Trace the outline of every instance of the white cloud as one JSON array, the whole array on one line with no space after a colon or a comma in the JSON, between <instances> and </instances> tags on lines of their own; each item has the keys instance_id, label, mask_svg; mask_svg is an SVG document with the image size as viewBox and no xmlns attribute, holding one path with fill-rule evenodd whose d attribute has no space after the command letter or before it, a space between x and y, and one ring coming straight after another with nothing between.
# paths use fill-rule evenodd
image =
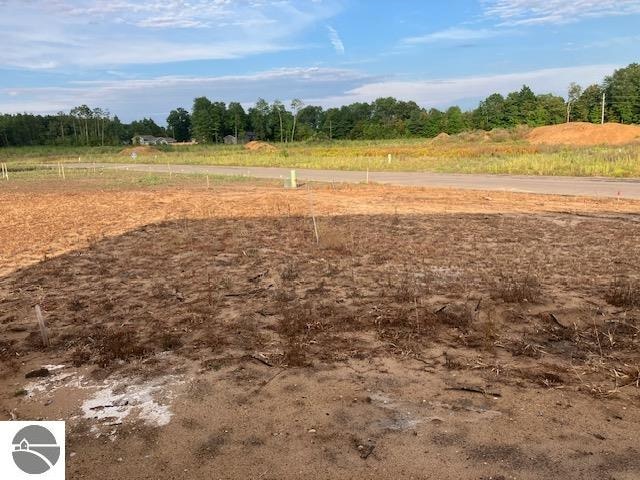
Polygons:
<instances>
[{"instance_id":1,"label":"white cloud","mask_svg":"<svg viewBox=\"0 0 640 480\"><path fill-rule=\"evenodd\" d=\"M338 54L343 55L345 52L345 48L344 44L337 31L333 27L329 26L327 28L329 32L329 39L335 50Z\"/></svg>"},{"instance_id":2,"label":"white cloud","mask_svg":"<svg viewBox=\"0 0 640 480\"><path fill-rule=\"evenodd\" d=\"M301 98L308 104L321 105L325 107L338 106L354 102L368 102L380 97L392 96L404 100L413 100L426 107L444 108L456 104L469 107L477 105L477 101L493 93L507 94L527 84L537 93L553 93L565 96L569 82L576 81L583 85L599 82L620 65L590 65L573 67L546 69L515 73L428 80L401 81L376 77L353 70L329 68L281 68L243 75L213 76L167 76L145 79L118 79L94 81L77 81L62 87L0 88L0 112L11 113L21 112L54 113L83 103L108 109L125 121L149 115L162 124L171 109L181 106L190 108L193 98L204 95L222 101L238 101L245 105L253 104L258 96L271 100L278 98L286 102L293 98Z\"/></svg>"},{"instance_id":3,"label":"white cloud","mask_svg":"<svg viewBox=\"0 0 640 480\"><path fill-rule=\"evenodd\" d=\"M640 0L483 0L486 16L499 19L503 25L515 26L520 25L555 24L563 24L575 22L585 18L593 18L609 16L616 16L636 14L640 14Z\"/></svg>"},{"instance_id":4,"label":"white cloud","mask_svg":"<svg viewBox=\"0 0 640 480\"><path fill-rule=\"evenodd\" d=\"M303 47L297 39L306 29L333 16L340 8L340 0L325 0L321 2L309 0L143 0L134 2L125 0L8 0L0 4L0 43L3 47L3 67L23 69L86 67L90 68L137 64L151 64L198 60L232 59L258 54L289 50Z\"/></svg>"},{"instance_id":5,"label":"white cloud","mask_svg":"<svg viewBox=\"0 0 640 480\"><path fill-rule=\"evenodd\" d=\"M66 110L83 103L93 107L98 106L107 108L127 121L144 116L150 116L163 123L171 109L181 106L190 108L193 98L204 95L217 100L228 101L238 101L244 104L252 104L259 96L271 100L278 98L287 102L293 98L307 99L311 96L329 96L336 91L345 92L365 83L375 81L376 78L353 70L315 67L301 68L281 68L243 75L211 76L166 76L144 79L117 78L112 80L76 81L61 87L39 87L0 89L0 112L11 113L23 112L44 113L54 113L60 110Z\"/></svg>"},{"instance_id":6,"label":"white cloud","mask_svg":"<svg viewBox=\"0 0 640 480\"><path fill-rule=\"evenodd\" d=\"M408 37L402 40L402 43L409 45L426 44L439 42L458 41L468 41L484 39L500 35L502 32L489 29L450 28L420 36Z\"/></svg>"},{"instance_id":7,"label":"white cloud","mask_svg":"<svg viewBox=\"0 0 640 480\"><path fill-rule=\"evenodd\" d=\"M337 106L354 102L368 102L380 97L392 96L404 100L413 100L426 107L445 107L457 104L473 105L479 100L493 93L505 94L521 88L523 84L529 85L535 92L565 95L569 82L576 81L583 85L599 82L619 66L615 65L591 65L574 67L546 69L516 73L465 77L437 80L393 81L382 81L366 83L344 93L343 95L312 99L308 101L333 106Z\"/></svg>"}]
</instances>

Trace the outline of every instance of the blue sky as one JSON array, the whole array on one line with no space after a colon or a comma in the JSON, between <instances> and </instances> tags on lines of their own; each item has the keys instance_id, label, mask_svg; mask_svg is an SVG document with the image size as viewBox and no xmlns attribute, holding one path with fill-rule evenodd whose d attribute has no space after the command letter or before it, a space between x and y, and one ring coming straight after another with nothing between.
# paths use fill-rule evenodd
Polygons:
<instances>
[{"instance_id":1,"label":"blue sky","mask_svg":"<svg viewBox=\"0 0 640 480\"><path fill-rule=\"evenodd\" d=\"M468 109L493 92L507 93L526 83L539 93L551 92L564 95L571 80L586 85L597 82L615 69L640 60L640 0L457 0L441 1L415 0L113 0L0 0L0 43L3 47L0 65L0 112L51 113L81 104L105 108L126 122L147 115L164 124L168 111L179 106L190 108L193 97L204 95L212 99L252 104L259 97L287 102L294 98L328 107L385 96L414 100L426 107L443 108L457 103Z\"/></svg>"}]
</instances>

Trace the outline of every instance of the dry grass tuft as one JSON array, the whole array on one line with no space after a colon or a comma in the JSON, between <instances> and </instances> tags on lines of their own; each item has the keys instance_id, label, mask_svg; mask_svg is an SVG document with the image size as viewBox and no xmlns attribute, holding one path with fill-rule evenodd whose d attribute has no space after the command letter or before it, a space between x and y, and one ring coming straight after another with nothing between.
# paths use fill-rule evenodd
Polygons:
<instances>
[{"instance_id":1,"label":"dry grass tuft","mask_svg":"<svg viewBox=\"0 0 640 480\"><path fill-rule=\"evenodd\" d=\"M617 277L611 285L609 290L606 295L607 302L618 307L640 307L640 281L634 279Z\"/></svg>"},{"instance_id":2,"label":"dry grass tuft","mask_svg":"<svg viewBox=\"0 0 640 480\"><path fill-rule=\"evenodd\" d=\"M293 281L297 279L299 275L299 267L296 262L290 261L285 264L281 272L280 271L280 276L283 281Z\"/></svg>"},{"instance_id":3,"label":"dry grass tuft","mask_svg":"<svg viewBox=\"0 0 640 480\"><path fill-rule=\"evenodd\" d=\"M542 288L538 276L527 273L526 275L518 276L503 275L499 279L493 290L491 295L493 299L500 299L507 303L536 303L541 300L542 292Z\"/></svg>"},{"instance_id":4,"label":"dry grass tuft","mask_svg":"<svg viewBox=\"0 0 640 480\"><path fill-rule=\"evenodd\" d=\"M97 362L102 368L110 365L116 361L124 361L142 357L148 353L148 349L140 343L138 336L133 330L127 330L111 329L100 335L97 341L98 360Z\"/></svg>"},{"instance_id":5,"label":"dry grass tuft","mask_svg":"<svg viewBox=\"0 0 640 480\"><path fill-rule=\"evenodd\" d=\"M441 323L451 327L458 328L462 330L465 330L470 327L473 322L475 315L473 309L468 306L468 305L460 303L453 303L455 304L448 305L438 311L437 314L438 319Z\"/></svg>"},{"instance_id":6,"label":"dry grass tuft","mask_svg":"<svg viewBox=\"0 0 640 480\"><path fill-rule=\"evenodd\" d=\"M335 229L325 227L319 231L319 244L320 248L342 254L346 254L350 252L349 245L345 237L345 233Z\"/></svg>"}]
</instances>

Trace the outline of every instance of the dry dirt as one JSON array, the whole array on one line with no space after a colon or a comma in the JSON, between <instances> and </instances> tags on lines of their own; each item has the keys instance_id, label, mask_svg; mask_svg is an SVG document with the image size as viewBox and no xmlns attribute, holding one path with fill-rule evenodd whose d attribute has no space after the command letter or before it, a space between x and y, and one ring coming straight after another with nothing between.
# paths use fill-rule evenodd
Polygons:
<instances>
[{"instance_id":1,"label":"dry dirt","mask_svg":"<svg viewBox=\"0 0 640 480\"><path fill-rule=\"evenodd\" d=\"M565 124L540 127L534 129L527 137L528 141L533 144L558 145L586 146L605 145L622 145L640 141L640 126L609 123L603 125L580 122L573 122Z\"/></svg>"},{"instance_id":2,"label":"dry dirt","mask_svg":"<svg viewBox=\"0 0 640 480\"><path fill-rule=\"evenodd\" d=\"M363 186L287 191L272 187L233 186L217 188L102 191L45 184L25 191L17 187L0 191L3 208L0 267L0 418L67 420L67 478L233 478L636 479L640 477L640 408L638 335L640 331L640 202L514 194ZM43 348L33 315L36 303L44 309L52 346ZM51 373L45 378L25 379L25 373L46 366ZM316 244L312 214L316 216L320 243Z\"/></svg>"},{"instance_id":3,"label":"dry dirt","mask_svg":"<svg viewBox=\"0 0 640 480\"><path fill-rule=\"evenodd\" d=\"M275 152L279 150L274 146L266 142L262 141L251 141L244 145L244 148L249 151L262 152Z\"/></svg>"}]
</instances>

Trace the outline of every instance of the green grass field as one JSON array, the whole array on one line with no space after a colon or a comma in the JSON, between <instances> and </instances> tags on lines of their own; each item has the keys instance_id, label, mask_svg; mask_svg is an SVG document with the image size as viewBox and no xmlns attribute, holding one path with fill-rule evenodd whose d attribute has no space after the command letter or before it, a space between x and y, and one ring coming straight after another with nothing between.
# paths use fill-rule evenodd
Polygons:
<instances>
[{"instance_id":1,"label":"green grass field","mask_svg":"<svg viewBox=\"0 0 640 480\"><path fill-rule=\"evenodd\" d=\"M487 141L465 135L441 141L424 139L371 141L338 141L318 144L296 143L283 145L275 144L277 150L271 152L249 151L240 146L208 145L181 146L155 150L138 156L135 162L140 163L281 167L373 171L423 171L449 173L472 173L579 176L640 177L640 144L617 147L586 147L578 148L533 146L522 140ZM0 149L0 161L7 162L10 170L38 164L63 162L132 163L132 158L118 147L31 147L27 148Z\"/></svg>"}]
</instances>

